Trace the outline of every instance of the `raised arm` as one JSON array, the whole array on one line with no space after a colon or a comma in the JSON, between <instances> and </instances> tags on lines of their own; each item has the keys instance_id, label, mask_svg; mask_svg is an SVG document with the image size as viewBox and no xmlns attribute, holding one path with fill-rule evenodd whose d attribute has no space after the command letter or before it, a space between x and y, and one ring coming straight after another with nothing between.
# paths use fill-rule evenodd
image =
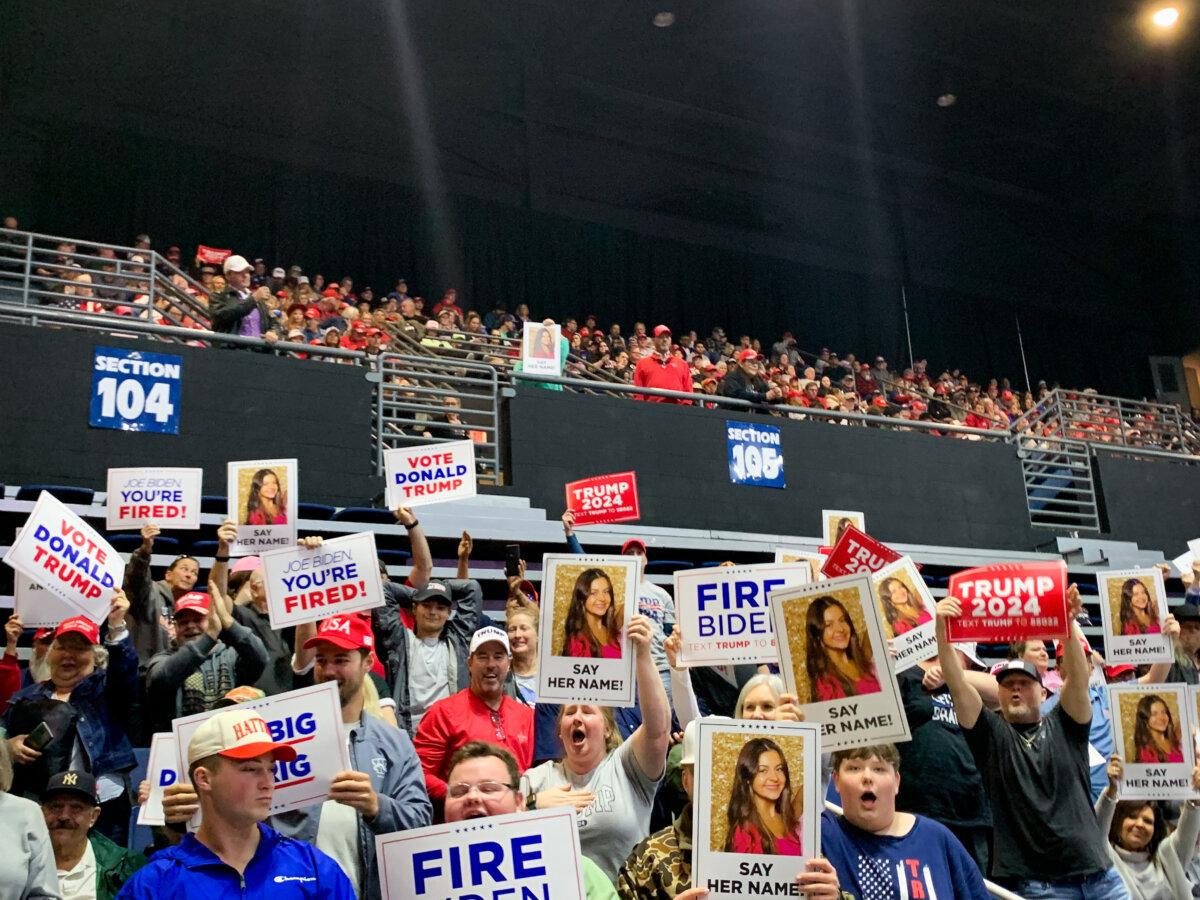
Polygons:
<instances>
[{"instance_id":1,"label":"raised arm","mask_svg":"<svg viewBox=\"0 0 1200 900\"><path fill-rule=\"evenodd\" d=\"M674 710L680 729L686 728L687 724L701 715L690 675L690 669L677 666L678 655L682 642L679 630L675 631L664 640L663 647L669 666L672 692L671 697Z\"/></svg>"},{"instance_id":2,"label":"raised arm","mask_svg":"<svg viewBox=\"0 0 1200 900\"><path fill-rule=\"evenodd\" d=\"M228 581L230 550L232 544L236 541L237 533L237 525L233 519L225 519L217 529L218 544L216 553L209 577L210 582L216 584L222 594L228 594Z\"/></svg>"},{"instance_id":3,"label":"raised arm","mask_svg":"<svg viewBox=\"0 0 1200 900\"><path fill-rule=\"evenodd\" d=\"M584 555L585 551L583 547L574 532L575 516L574 511L568 510L561 516L564 532L564 536L570 551L577 555Z\"/></svg>"},{"instance_id":4,"label":"raised arm","mask_svg":"<svg viewBox=\"0 0 1200 900\"><path fill-rule=\"evenodd\" d=\"M469 565L471 553L473 549L473 540L470 534L464 530L457 549L457 562L456 577L461 580L469 579Z\"/></svg>"},{"instance_id":5,"label":"raised arm","mask_svg":"<svg viewBox=\"0 0 1200 900\"><path fill-rule=\"evenodd\" d=\"M643 721L629 738L638 767L647 778L658 779L663 774L670 735L670 712L665 690L650 652L651 626L647 617L636 615L629 621L628 634L635 656L635 671L639 704Z\"/></svg>"},{"instance_id":6,"label":"raised arm","mask_svg":"<svg viewBox=\"0 0 1200 900\"><path fill-rule=\"evenodd\" d=\"M138 623L157 623L159 619L159 611L153 607L151 596L153 581L150 567L154 541L160 532L159 527L154 525L144 525L141 530L142 543L131 553L124 573L123 588L130 602L129 614Z\"/></svg>"},{"instance_id":7,"label":"raised arm","mask_svg":"<svg viewBox=\"0 0 1200 900\"><path fill-rule=\"evenodd\" d=\"M1173 665L1173 661L1153 663L1146 673L1138 677L1137 681L1141 684L1155 684L1165 682ZM1167 614L1162 626L1162 633L1170 638L1170 645L1173 652L1181 631L1181 626L1172 614Z\"/></svg>"},{"instance_id":8,"label":"raised arm","mask_svg":"<svg viewBox=\"0 0 1200 900\"><path fill-rule=\"evenodd\" d=\"M946 620L962 615L961 602L953 597L946 597L937 603L935 632L937 642L939 663L946 686L950 691L959 726L968 730L974 727L982 711L983 702L979 692L965 677L965 673L955 649L946 636Z\"/></svg>"},{"instance_id":9,"label":"raised arm","mask_svg":"<svg viewBox=\"0 0 1200 900\"><path fill-rule=\"evenodd\" d=\"M1064 647L1062 669L1063 684L1060 694L1060 704L1064 712L1080 725L1091 722L1092 709L1088 693L1089 665L1082 648L1083 635L1076 619L1082 605L1077 585L1070 584L1067 594L1067 610L1070 621L1069 635Z\"/></svg>"},{"instance_id":10,"label":"raised arm","mask_svg":"<svg viewBox=\"0 0 1200 900\"><path fill-rule=\"evenodd\" d=\"M407 580L416 591L425 586L432 574L433 564L431 553L426 537L416 517L409 508L400 507L393 512L398 522L406 529L409 538L412 566Z\"/></svg>"}]
</instances>

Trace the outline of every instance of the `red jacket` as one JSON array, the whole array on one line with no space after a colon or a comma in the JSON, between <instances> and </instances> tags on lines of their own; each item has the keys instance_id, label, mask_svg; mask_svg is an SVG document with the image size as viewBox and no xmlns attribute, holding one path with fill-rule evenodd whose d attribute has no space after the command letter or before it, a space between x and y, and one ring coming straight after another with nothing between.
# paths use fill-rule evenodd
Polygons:
<instances>
[{"instance_id":1,"label":"red jacket","mask_svg":"<svg viewBox=\"0 0 1200 900\"><path fill-rule=\"evenodd\" d=\"M670 354L665 361L652 354L638 361L634 374L634 386L693 393L693 387L689 366L681 359ZM669 403L686 404L691 401L648 395L635 395L636 399Z\"/></svg>"},{"instance_id":2,"label":"red jacket","mask_svg":"<svg viewBox=\"0 0 1200 900\"><path fill-rule=\"evenodd\" d=\"M531 765L534 747L534 709L507 696L503 696L498 713L499 724L494 723L492 710L467 688L433 704L422 718L413 741L424 770L426 787L430 797L435 800L444 798L447 786L445 781L451 757L459 748L472 741L482 741L507 747L515 756L519 769L522 773Z\"/></svg>"}]
</instances>

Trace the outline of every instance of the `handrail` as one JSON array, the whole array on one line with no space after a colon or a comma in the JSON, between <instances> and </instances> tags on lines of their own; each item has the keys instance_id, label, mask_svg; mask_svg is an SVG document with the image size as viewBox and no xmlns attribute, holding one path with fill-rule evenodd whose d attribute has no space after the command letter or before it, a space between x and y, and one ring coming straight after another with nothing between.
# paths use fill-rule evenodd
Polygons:
<instances>
[{"instance_id":1,"label":"handrail","mask_svg":"<svg viewBox=\"0 0 1200 900\"><path fill-rule=\"evenodd\" d=\"M990 895L1005 900L1024 900L1024 898L984 878L985 887ZM843 815L843 809L839 806L830 801L826 800L824 804L826 810L833 812L836 815Z\"/></svg>"}]
</instances>

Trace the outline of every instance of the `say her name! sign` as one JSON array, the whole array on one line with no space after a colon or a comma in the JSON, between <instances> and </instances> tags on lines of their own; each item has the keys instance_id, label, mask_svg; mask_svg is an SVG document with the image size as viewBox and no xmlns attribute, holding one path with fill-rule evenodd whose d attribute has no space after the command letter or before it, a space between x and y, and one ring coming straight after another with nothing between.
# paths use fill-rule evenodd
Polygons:
<instances>
[{"instance_id":1,"label":"say her name! sign","mask_svg":"<svg viewBox=\"0 0 1200 900\"><path fill-rule=\"evenodd\" d=\"M102 622L109 612L114 591L121 585L125 566L122 558L99 533L50 493L43 491L18 536L4 557L4 562L46 589L75 610L75 615L81 614L96 622Z\"/></svg>"},{"instance_id":2,"label":"say her name! sign","mask_svg":"<svg viewBox=\"0 0 1200 900\"><path fill-rule=\"evenodd\" d=\"M811 582L808 566L791 564L759 564L731 567L709 567L675 572L674 577L674 596L682 640L679 658L680 665L688 667L729 664L779 662L778 650L770 612L769 595L772 591Z\"/></svg>"},{"instance_id":3,"label":"say her name! sign","mask_svg":"<svg viewBox=\"0 0 1200 900\"><path fill-rule=\"evenodd\" d=\"M202 468L109 468L107 474L106 526L110 530L138 529L148 524L175 529L198 529L200 525L200 507L203 472Z\"/></svg>"},{"instance_id":4,"label":"say her name! sign","mask_svg":"<svg viewBox=\"0 0 1200 900\"><path fill-rule=\"evenodd\" d=\"M376 836L376 849L383 900L550 900L585 900L575 809L561 807L449 823Z\"/></svg>"},{"instance_id":5,"label":"say her name! sign","mask_svg":"<svg viewBox=\"0 0 1200 900\"><path fill-rule=\"evenodd\" d=\"M635 471L628 471L614 474L598 476L567 483L565 487L567 509L575 514L575 526L594 524L636 521L640 515Z\"/></svg>"},{"instance_id":6,"label":"say her name! sign","mask_svg":"<svg viewBox=\"0 0 1200 900\"><path fill-rule=\"evenodd\" d=\"M275 788L269 815L302 808L324 800L328 794L333 775L350 768L347 744L343 730L338 687L336 681L328 681L321 684L239 704L238 709L255 709L267 722L272 740L292 745L297 751L296 760L276 762L274 772ZM203 721L225 710L216 709L173 720L172 725L177 750L178 778L187 780L187 748L192 736Z\"/></svg>"},{"instance_id":7,"label":"say her name! sign","mask_svg":"<svg viewBox=\"0 0 1200 900\"><path fill-rule=\"evenodd\" d=\"M389 508L414 507L475 496L477 492L475 454L473 442L467 440L429 444L384 451L387 503Z\"/></svg>"},{"instance_id":8,"label":"say her name! sign","mask_svg":"<svg viewBox=\"0 0 1200 900\"><path fill-rule=\"evenodd\" d=\"M947 639L951 642L1009 642L1033 639L1066 639L1069 629L1066 597L1067 567L1061 560L1043 562L1006 563L963 570L950 576L948 595L959 600L962 606L962 615L947 620Z\"/></svg>"},{"instance_id":9,"label":"say her name! sign","mask_svg":"<svg viewBox=\"0 0 1200 900\"><path fill-rule=\"evenodd\" d=\"M274 550L261 554L270 623L275 629L351 613L383 605L385 601L378 566L374 533L364 532L327 540L316 550L297 547Z\"/></svg>"}]
</instances>

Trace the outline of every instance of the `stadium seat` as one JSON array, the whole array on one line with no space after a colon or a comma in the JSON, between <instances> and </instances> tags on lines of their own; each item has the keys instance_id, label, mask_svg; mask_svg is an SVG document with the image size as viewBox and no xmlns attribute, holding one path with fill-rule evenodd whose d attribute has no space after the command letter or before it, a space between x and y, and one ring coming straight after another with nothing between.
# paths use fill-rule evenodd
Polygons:
<instances>
[{"instance_id":1,"label":"stadium seat","mask_svg":"<svg viewBox=\"0 0 1200 900\"><path fill-rule=\"evenodd\" d=\"M201 497L201 512L222 515L226 514L228 510L228 502L226 497L222 496L217 496L205 495Z\"/></svg>"},{"instance_id":2,"label":"stadium seat","mask_svg":"<svg viewBox=\"0 0 1200 900\"><path fill-rule=\"evenodd\" d=\"M142 538L138 532L121 532L107 534L106 538L115 549L122 552L131 552L141 546ZM176 537L158 536L154 542L155 551L160 553L175 554L179 552L180 542Z\"/></svg>"},{"instance_id":3,"label":"stadium seat","mask_svg":"<svg viewBox=\"0 0 1200 900\"><path fill-rule=\"evenodd\" d=\"M306 519L326 521L334 518L336 511L335 507L323 504L313 503L299 502L297 506L298 513L298 517L302 519Z\"/></svg>"},{"instance_id":4,"label":"stadium seat","mask_svg":"<svg viewBox=\"0 0 1200 900\"><path fill-rule=\"evenodd\" d=\"M95 492L91 489L79 487L47 484L33 484L20 487L15 499L22 500L36 501L43 490L47 492L66 504L90 505L93 501Z\"/></svg>"},{"instance_id":5,"label":"stadium seat","mask_svg":"<svg viewBox=\"0 0 1200 900\"><path fill-rule=\"evenodd\" d=\"M199 541L194 541L189 552L198 557L207 557L215 555L218 547L218 542L213 540L203 540Z\"/></svg>"},{"instance_id":6,"label":"stadium seat","mask_svg":"<svg viewBox=\"0 0 1200 900\"><path fill-rule=\"evenodd\" d=\"M395 518L391 510L368 507L356 507L345 507L335 512L330 518L334 521L345 521L378 524L395 524Z\"/></svg>"},{"instance_id":7,"label":"stadium seat","mask_svg":"<svg viewBox=\"0 0 1200 900\"><path fill-rule=\"evenodd\" d=\"M693 564L687 561L677 560L657 559L647 561L645 569L647 574L671 574L677 570L694 568Z\"/></svg>"},{"instance_id":8,"label":"stadium seat","mask_svg":"<svg viewBox=\"0 0 1200 900\"><path fill-rule=\"evenodd\" d=\"M377 557L387 565L407 565L411 560L411 553L402 550L392 549L377 549Z\"/></svg>"}]
</instances>

